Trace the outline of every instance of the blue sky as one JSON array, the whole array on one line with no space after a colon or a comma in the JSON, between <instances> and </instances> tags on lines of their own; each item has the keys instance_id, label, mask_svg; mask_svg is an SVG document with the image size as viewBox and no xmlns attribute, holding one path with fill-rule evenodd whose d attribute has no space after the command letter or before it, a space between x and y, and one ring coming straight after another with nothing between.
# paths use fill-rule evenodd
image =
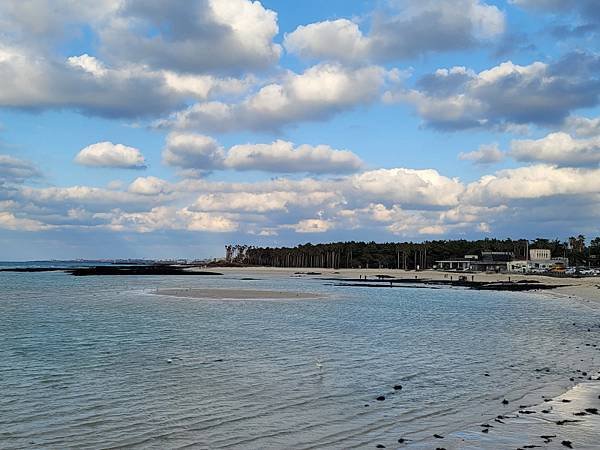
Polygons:
<instances>
[{"instance_id":1,"label":"blue sky","mask_svg":"<svg viewBox=\"0 0 600 450\"><path fill-rule=\"evenodd\" d=\"M383 241L494 237L544 237L564 239L573 234L597 235L600 212L600 4L591 0L455 0L308 1L194 0L189 1L85 0L74 5L68 0L4 1L0 10L0 260L57 258L162 257L219 257L226 242L279 245L352 239Z\"/></svg>"}]
</instances>

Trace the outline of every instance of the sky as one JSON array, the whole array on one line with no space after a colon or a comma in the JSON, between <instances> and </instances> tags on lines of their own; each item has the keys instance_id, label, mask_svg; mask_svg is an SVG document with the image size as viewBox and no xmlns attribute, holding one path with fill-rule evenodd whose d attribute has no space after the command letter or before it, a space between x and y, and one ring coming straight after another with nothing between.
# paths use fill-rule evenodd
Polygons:
<instances>
[{"instance_id":1,"label":"sky","mask_svg":"<svg viewBox=\"0 0 600 450\"><path fill-rule=\"evenodd\" d=\"M541 237L562 239L581 233L590 238L600 235L600 4L595 0L340 0L291 2L276 0L5 0L0 3L0 260L103 258L201 258L222 256L227 243L274 246L346 240L388 241Z\"/></svg>"}]
</instances>

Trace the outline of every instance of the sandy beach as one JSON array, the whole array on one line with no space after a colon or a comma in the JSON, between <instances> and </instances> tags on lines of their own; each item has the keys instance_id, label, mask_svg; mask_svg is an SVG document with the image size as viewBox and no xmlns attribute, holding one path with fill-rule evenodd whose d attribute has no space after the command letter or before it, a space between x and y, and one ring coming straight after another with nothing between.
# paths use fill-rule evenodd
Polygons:
<instances>
[{"instance_id":1,"label":"sandy beach","mask_svg":"<svg viewBox=\"0 0 600 450\"><path fill-rule=\"evenodd\" d=\"M178 288L174 289L161 289L154 292L158 295L170 296L184 298L224 300L253 300L262 299L266 300L287 299L314 299L323 298L323 295L307 293L284 291L273 291L238 289L221 289L199 288Z\"/></svg>"},{"instance_id":2,"label":"sandy beach","mask_svg":"<svg viewBox=\"0 0 600 450\"><path fill-rule=\"evenodd\" d=\"M570 297L588 303L592 307L600 308L600 277L571 278L567 277L562 278L528 274L495 274L481 273L465 274L432 270L416 271L407 271L391 269L343 269L335 270L331 269L283 268L261 267L249 267L245 268L216 268L219 272L229 276L251 277L258 278L265 276L286 278L292 276L320 278L342 278L353 279L361 277L375 280L378 274L400 278L412 278L436 280L446 280L452 277L456 278L460 275L467 275L470 279L472 275L475 281L483 281L487 282L533 280L549 285L558 285L555 289L540 291L547 295L562 297Z\"/></svg>"}]
</instances>

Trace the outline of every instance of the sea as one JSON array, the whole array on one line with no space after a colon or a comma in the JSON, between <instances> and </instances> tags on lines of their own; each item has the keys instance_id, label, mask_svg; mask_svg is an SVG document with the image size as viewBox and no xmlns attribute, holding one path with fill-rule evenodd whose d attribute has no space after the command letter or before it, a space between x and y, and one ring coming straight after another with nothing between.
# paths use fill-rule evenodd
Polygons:
<instances>
[{"instance_id":1,"label":"sea","mask_svg":"<svg viewBox=\"0 0 600 450\"><path fill-rule=\"evenodd\" d=\"M515 410L520 404L540 403L542 396L559 395L579 380L569 381L575 371L590 371L599 367L599 349L589 344L599 337L600 313L574 300L533 293L493 292L452 288L376 287L337 286L335 281L308 276L230 271L221 276L102 276L76 277L60 272L24 273L0 272L0 449L171 449L190 448L285 449L408 447L431 440L433 434L445 435ZM303 300L205 300L155 295L156 289L180 287L277 290L323 294L324 298Z\"/></svg>"}]
</instances>

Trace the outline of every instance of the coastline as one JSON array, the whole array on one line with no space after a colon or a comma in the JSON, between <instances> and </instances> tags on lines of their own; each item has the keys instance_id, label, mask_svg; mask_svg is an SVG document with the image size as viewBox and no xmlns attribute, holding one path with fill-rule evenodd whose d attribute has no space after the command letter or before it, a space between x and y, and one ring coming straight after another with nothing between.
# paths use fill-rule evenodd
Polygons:
<instances>
[{"instance_id":1,"label":"coastline","mask_svg":"<svg viewBox=\"0 0 600 450\"><path fill-rule=\"evenodd\" d=\"M511 400L510 413L504 413L494 418L483 418L480 424L472 424L441 437L411 442L409 436L395 447L422 449L439 448L449 449L546 448L556 449L573 448L594 448L599 439L600 417L597 413L600 408L600 373L595 372L597 368L582 377L582 372L574 373L572 378L562 386L547 386L548 391L559 394L536 403L533 399L539 391L526 393L521 401L529 400L530 404L519 404L519 400ZM325 281L332 278L349 280L358 278L375 280L378 274L397 278L412 278L436 280L447 280L449 276L458 277L461 273L429 270L419 272L388 269L316 269L253 267L239 268L218 268L225 276L257 277L265 276L286 278L291 277L308 277ZM469 275L479 281L494 282L528 280L558 286L552 289L528 291L527 295L534 296L541 300L551 298L566 300L598 310L600 306L600 277L576 278L558 278L524 274L496 274L478 273ZM507 406L499 405L499 411L507 411Z\"/></svg>"},{"instance_id":2,"label":"coastline","mask_svg":"<svg viewBox=\"0 0 600 450\"><path fill-rule=\"evenodd\" d=\"M286 277L294 276L321 279L327 279L336 278L348 280L366 276L366 281L375 280L377 275L383 275L398 278L412 278L416 277L420 280L428 279L434 281L442 281L447 280L451 277L457 278L461 275L473 276L475 281L494 282L520 281L531 280L548 285L553 285L557 287L546 290L534 290L530 292L564 298L570 298L588 303L591 307L600 308L600 277L572 278L568 277L560 278L533 274L471 273L450 272L434 270L412 271L407 271L395 269L356 269L278 268L262 266L258 267L241 267L237 268L225 267L216 268L225 275L233 275L258 277L262 275Z\"/></svg>"}]
</instances>

